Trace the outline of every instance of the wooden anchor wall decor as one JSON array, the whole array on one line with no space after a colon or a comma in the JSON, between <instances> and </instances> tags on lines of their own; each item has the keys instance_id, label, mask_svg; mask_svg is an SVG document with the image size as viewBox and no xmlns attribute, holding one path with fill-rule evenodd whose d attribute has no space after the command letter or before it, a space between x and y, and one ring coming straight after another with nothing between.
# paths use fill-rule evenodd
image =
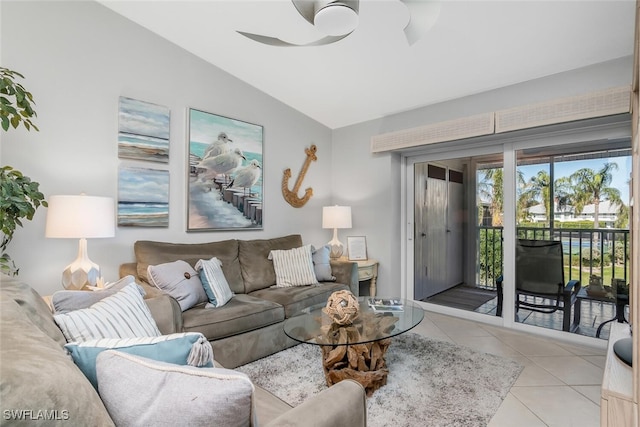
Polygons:
<instances>
[{"instance_id":1,"label":"wooden anchor wall decor","mask_svg":"<svg viewBox=\"0 0 640 427\"><path fill-rule=\"evenodd\" d=\"M288 183L291 176L291 169L287 168L284 172L282 183L282 192L285 200L292 206L296 208L300 208L306 204L313 194L313 189L309 187L305 189L305 193L302 198L298 197L298 192L311 162L317 160L316 152L318 148L312 144L309 148L305 148L306 158L299 175L296 180L293 190L289 190Z\"/></svg>"}]
</instances>

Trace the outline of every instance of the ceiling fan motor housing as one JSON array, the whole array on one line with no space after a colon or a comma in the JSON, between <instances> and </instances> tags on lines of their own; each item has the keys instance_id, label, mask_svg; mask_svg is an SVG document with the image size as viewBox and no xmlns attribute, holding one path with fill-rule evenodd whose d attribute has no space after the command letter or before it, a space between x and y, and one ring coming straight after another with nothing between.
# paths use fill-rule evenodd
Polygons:
<instances>
[{"instance_id":1,"label":"ceiling fan motor housing","mask_svg":"<svg viewBox=\"0 0 640 427\"><path fill-rule=\"evenodd\" d=\"M314 2L314 18L313 22L315 27L321 32L327 35L334 36L340 36L353 32L357 26L359 21L358 13L359 9L359 1L355 0L337 0L333 1L319 0Z\"/></svg>"}]
</instances>

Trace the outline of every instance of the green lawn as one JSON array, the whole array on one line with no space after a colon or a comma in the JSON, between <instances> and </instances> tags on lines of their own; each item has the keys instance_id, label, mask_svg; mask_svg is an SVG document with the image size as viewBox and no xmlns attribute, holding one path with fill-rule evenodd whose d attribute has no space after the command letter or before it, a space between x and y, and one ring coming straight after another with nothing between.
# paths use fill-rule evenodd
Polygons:
<instances>
[{"instance_id":1,"label":"green lawn","mask_svg":"<svg viewBox=\"0 0 640 427\"><path fill-rule=\"evenodd\" d=\"M589 268L582 268L582 276L580 277L580 272L578 266L571 267L571 276L569 274L569 266L565 264L565 279L568 281L570 276L572 279L579 279L583 288L589 285ZM611 280L613 276L614 270L611 265L604 267L604 271L603 284L607 286L611 285ZM615 266L615 278L624 278L624 266ZM600 268L593 267L593 274L600 276ZM629 268L627 268L627 282L629 279Z\"/></svg>"}]
</instances>

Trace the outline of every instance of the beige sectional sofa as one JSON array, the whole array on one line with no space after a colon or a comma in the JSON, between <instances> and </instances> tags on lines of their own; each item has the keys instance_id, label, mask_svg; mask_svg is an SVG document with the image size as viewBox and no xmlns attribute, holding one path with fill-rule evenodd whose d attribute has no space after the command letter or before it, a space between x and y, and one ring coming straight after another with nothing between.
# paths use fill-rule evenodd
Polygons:
<instances>
[{"instance_id":1,"label":"beige sectional sofa","mask_svg":"<svg viewBox=\"0 0 640 427\"><path fill-rule=\"evenodd\" d=\"M234 368L298 344L284 334L283 323L285 319L312 305L325 302L330 294L338 290L348 289L358 296L358 275L356 263L331 261L331 273L337 280L329 282L321 282L317 285L275 288L276 278L273 262L267 258L272 250L285 250L302 247L301 235L291 235L271 239L231 240L207 243L187 244L147 241L137 241L134 245L136 263L123 264L120 268L120 276L133 275L138 283L142 285L150 296L162 294L159 289L151 285L148 275L148 266L183 260L194 266L200 259L218 258L222 263L222 270L234 296L226 305L216 308L206 308L204 304L199 304L180 313L180 307L174 302L172 317L177 319L177 332L201 332L212 343L216 360L228 368Z\"/></svg>"},{"instance_id":2,"label":"beige sectional sofa","mask_svg":"<svg viewBox=\"0 0 640 427\"><path fill-rule=\"evenodd\" d=\"M0 275L0 411L4 425L114 426L113 421L98 393L64 350L65 338L55 322L49 307L38 293L26 284L8 276ZM294 409L270 393L258 387L254 390L255 418L259 426L366 426L366 404L364 390L360 384L350 380L346 380L324 391ZM179 329L173 316L175 301L163 294L145 300L161 332L167 334ZM140 396L140 400L162 393L175 393L175 389L161 390L154 387L146 392L150 396ZM179 408L172 404L170 410L187 414L192 410L189 404ZM124 378L128 372L122 372Z\"/></svg>"}]
</instances>

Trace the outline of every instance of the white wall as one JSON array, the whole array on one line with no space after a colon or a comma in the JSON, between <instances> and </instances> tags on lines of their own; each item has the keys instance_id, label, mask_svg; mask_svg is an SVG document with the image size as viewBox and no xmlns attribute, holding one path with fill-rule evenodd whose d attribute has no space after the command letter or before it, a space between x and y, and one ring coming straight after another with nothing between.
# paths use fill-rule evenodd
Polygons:
<instances>
[{"instance_id":1,"label":"white wall","mask_svg":"<svg viewBox=\"0 0 640 427\"><path fill-rule=\"evenodd\" d=\"M331 238L331 232L321 228L321 206L331 204L331 133L329 129L100 5L93 2L27 2L1 1L1 65L25 74L24 86L35 96L38 132L28 132L22 129L1 133L0 164L13 166L40 183L44 195L87 193L117 198L117 172L119 164L163 168L161 164L120 160L117 156L118 98L124 96L168 106L171 111L170 163L170 228L118 228L114 239L89 239L89 256L102 267L105 280L116 280L118 264L134 260L133 243L140 239L185 242L217 241L232 238L268 238L299 232L306 243L323 244ZM188 106L264 126L264 231L186 233L186 201L187 127L186 112ZM34 219L16 232L8 251L21 269L20 277L43 295L61 289L60 273L76 257L78 241L74 239L48 239L44 237L46 209L39 209ZM318 160L310 166L302 188L313 187L314 195L304 208L294 209L283 200L280 188L283 169L290 167L293 173L290 189L305 158L304 147L316 143Z\"/></svg>"},{"instance_id":2,"label":"white wall","mask_svg":"<svg viewBox=\"0 0 640 427\"><path fill-rule=\"evenodd\" d=\"M607 88L631 84L632 68L632 57L626 57L596 65L466 97L335 130L332 134L333 144L332 162L333 170L332 190L335 200L345 204L351 203L353 207L353 229L346 235L366 235L369 256L380 261L378 295L400 295L405 286L401 282L402 272L401 243L401 166L403 159L398 153L371 154L370 139L375 135L522 105L587 93ZM447 145L453 148L457 146L454 142Z\"/></svg>"},{"instance_id":3,"label":"white wall","mask_svg":"<svg viewBox=\"0 0 640 427\"><path fill-rule=\"evenodd\" d=\"M609 87L630 84L632 64L630 57L499 89L331 131L325 127L94 2L23 2L3 0L0 4L1 65L22 72L27 78L25 85L36 97L39 133L20 130L1 133L0 164L14 166L40 183L45 195L85 193L117 197L117 168L122 161L117 158L117 101L121 95L168 106L172 110L170 224L168 229L119 228L114 239L89 240L89 255L102 266L107 280L115 280L119 263L133 260L133 241L140 239L186 242L216 241L231 238L266 238L301 232L306 243L323 244L331 238L331 231L321 229L321 206L337 203L353 206L353 229L340 231L341 242L349 235L366 235L370 257L380 260L379 295L401 294L401 156L397 154L370 154L370 139L373 135L524 104L590 92ZM186 233L186 111L189 106L264 126L265 231ZM59 272L77 256L77 241L43 238L46 210L42 210L16 234L9 251L22 269L20 276L43 294L60 289ZM315 195L305 207L295 210L283 200L280 190L283 169L290 167L296 177L304 159L304 146L317 144L319 161L312 164L302 187L312 187Z\"/></svg>"}]
</instances>

